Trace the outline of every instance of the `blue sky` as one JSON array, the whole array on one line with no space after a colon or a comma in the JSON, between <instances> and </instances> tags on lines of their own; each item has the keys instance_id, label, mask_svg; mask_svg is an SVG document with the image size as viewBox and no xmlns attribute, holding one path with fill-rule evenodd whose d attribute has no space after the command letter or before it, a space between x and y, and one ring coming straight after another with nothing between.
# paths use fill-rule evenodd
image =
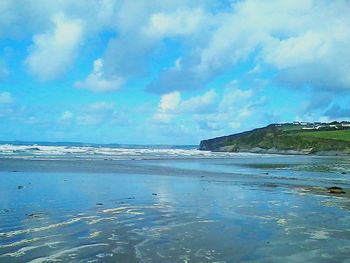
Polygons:
<instances>
[{"instance_id":1,"label":"blue sky","mask_svg":"<svg viewBox=\"0 0 350 263\"><path fill-rule=\"evenodd\" d=\"M45 141L72 141L106 143L151 144L197 144L201 139L234 133L277 122L346 120L350 118L349 94L350 86L350 1L302 0L268 1L250 0L235 1L221 0L134 1L112 0L65 0L57 1L35 0L31 1L1 0L0 8L0 140Z\"/></svg>"}]
</instances>

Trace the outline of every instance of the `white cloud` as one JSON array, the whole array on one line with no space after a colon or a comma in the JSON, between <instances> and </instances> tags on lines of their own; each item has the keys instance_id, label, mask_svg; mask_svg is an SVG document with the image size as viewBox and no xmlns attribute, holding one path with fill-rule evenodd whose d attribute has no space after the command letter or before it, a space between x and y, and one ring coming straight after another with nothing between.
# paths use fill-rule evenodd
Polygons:
<instances>
[{"instance_id":1,"label":"white cloud","mask_svg":"<svg viewBox=\"0 0 350 263\"><path fill-rule=\"evenodd\" d=\"M146 126L153 129L155 134L161 133L168 138L173 134L180 133L183 131L181 127L186 127L187 131L186 134L192 138L198 138L213 137L245 130L256 126L256 120L260 123L265 120L265 112L261 110L261 106L265 105L267 99L259 95L258 91L251 89L243 89L239 87L237 81L233 81L226 86L223 95L219 90L218 94L215 90L209 90L199 95L184 99L182 99L182 93L177 91L166 94L160 97L159 103L154 113Z\"/></svg>"},{"instance_id":2,"label":"white cloud","mask_svg":"<svg viewBox=\"0 0 350 263\"><path fill-rule=\"evenodd\" d=\"M185 0L164 2L160 0L155 0L150 3L149 1L121 1L116 16L118 36L109 41L107 49L103 57L107 68L113 72L127 79L137 76L143 76L149 73L149 60L159 49L164 48L168 53L168 46L164 40L170 38L175 38L187 45L187 39L194 43L199 36L204 24L210 20L206 14L204 1L196 2ZM164 92L156 92L163 94L178 89L167 87ZM171 87L171 82L167 84Z\"/></svg>"},{"instance_id":3,"label":"white cloud","mask_svg":"<svg viewBox=\"0 0 350 263\"><path fill-rule=\"evenodd\" d=\"M173 112L179 105L181 101L181 96L180 92L176 91L169 93L161 96L161 98L156 112L152 117L152 121L156 122L157 123L161 123L165 124L166 123L170 123L175 116Z\"/></svg>"},{"instance_id":4,"label":"white cloud","mask_svg":"<svg viewBox=\"0 0 350 263\"><path fill-rule=\"evenodd\" d=\"M197 70L204 71L216 69L233 65L245 59L260 46L264 47L269 44L271 39L278 39L285 35L285 37L297 35L302 30L304 26L308 27L308 25L302 24L306 21L304 15L311 11L310 1L280 1L282 2L270 1L264 2L256 0L248 0L244 1L240 1L232 5L232 10L226 16L218 15L223 17L219 20L218 26L210 36L207 46L202 49L200 53L200 62L196 67Z\"/></svg>"},{"instance_id":5,"label":"white cloud","mask_svg":"<svg viewBox=\"0 0 350 263\"><path fill-rule=\"evenodd\" d=\"M55 27L50 32L39 34L33 36L33 44L29 49L29 55L26 59L25 62L30 72L42 80L47 80L54 79L66 72L71 67L75 57L79 50L79 46L82 42L84 33L83 24L79 19L68 19L62 12L52 17L52 21Z\"/></svg>"},{"instance_id":6,"label":"white cloud","mask_svg":"<svg viewBox=\"0 0 350 263\"><path fill-rule=\"evenodd\" d=\"M223 98L220 103L219 106L220 111L225 112L235 112L235 114L237 114L237 110L240 109L242 110L247 104L247 100L248 100L252 97L253 93L252 89L246 90L242 90L238 88L227 87L224 93Z\"/></svg>"},{"instance_id":7,"label":"white cloud","mask_svg":"<svg viewBox=\"0 0 350 263\"><path fill-rule=\"evenodd\" d=\"M14 100L14 99L11 94L10 92L1 92L0 95L0 104L9 104L13 102Z\"/></svg>"},{"instance_id":8,"label":"white cloud","mask_svg":"<svg viewBox=\"0 0 350 263\"><path fill-rule=\"evenodd\" d=\"M217 98L217 94L214 90L210 90L208 91L202 95L190 98L181 102L178 108L178 111L184 113L194 113L198 114L207 112L211 110L211 107L215 101L215 100Z\"/></svg>"},{"instance_id":9,"label":"white cloud","mask_svg":"<svg viewBox=\"0 0 350 263\"><path fill-rule=\"evenodd\" d=\"M200 129L210 131L215 131L221 134L232 133L241 129L250 128L249 123L256 121L261 122L260 118L264 113L258 109L265 104L266 100L264 97L260 97L258 93L252 89L243 89L239 88L237 81L232 81L227 84L222 95L220 96L220 100L216 100L210 112L202 115L195 115L195 120L199 126Z\"/></svg>"},{"instance_id":10,"label":"white cloud","mask_svg":"<svg viewBox=\"0 0 350 263\"><path fill-rule=\"evenodd\" d=\"M204 12L198 8L193 10L189 9L178 10L172 13L168 13L160 12L151 14L147 26L143 30L143 32L146 36L159 38L171 36L186 35L190 34L197 30L199 26L204 18Z\"/></svg>"},{"instance_id":11,"label":"white cloud","mask_svg":"<svg viewBox=\"0 0 350 263\"><path fill-rule=\"evenodd\" d=\"M202 95L196 96L183 101L181 98L181 93L177 91L172 92L161 96L160 102L156 112L152 118L154 121L162 123L168 123L172 120L178 115L185 114L202 114L206 113L211 110L211 107L214 106L214 103L217 96L216 92L214 90L210 90Z\"/></svg>"},{"instance_id":12,"label":"white cloud","mask_svg":"<svg viewBox=\"0 0 350 263\"><path fill-rule=\"evenodd\" d=\"M157 80L150 85L149 89L155 92L164 92L173 90L174 86L182 87L201 88L210 80L240 64L253 61L257 67L254 74L263 74L267 71L275 71L277 79L284 85L297 87L308 86L321 89L350 89L350 66L348 62L350 58L350 15L349 17L350 7L346 1L308 0L267 1L251 0L235 1L230 8L210 16L207 11L205 20L211 20L211 24L201 23L195 31L194 35L201 33L202 38L196 38L196 42L191 42L189 38L184 41L192 52L188 52L188 56L182 56L182 66L180 70L167 69L161 72ZM327 21L327 23L321 23L317 21ZM193 85L185 85L189 82Z\"/></svg>"},{"instance_id":13,"label":"white cloud","mask_svg":"<svg viewBox=\"0 0 350 263\"><path fill-rule=\"evenodd\" d=\"M94 61L93 67L93 71L89 74L85 80L76 82L75 85L78 88L83 88L91 90L97 92L105 92L118 90L122 86L124 82L123 78L114 75L110 77L106 77L103 71L104 62L103 59L99 58Z\"/></svg>"},{"instance_id":14,"label":"white cloud","mask_svg":"<svg viewBox=\"0 0 350 263\"><path fill-rule=\"evenodd\" d=\"M176 91L169 93L161 96L161 98L159 106L159 110L163 112L168 112L166 111L174 110L179 104L181 100L181 96L180 92Z\"/></svg>"},{"instance_id":15,"label":"white cloud","mask_svg":"<svg viewBox=\"0 0 350 263\"><path fill-rule=\"evenodd\" d=\"M182 58L180 57L176 59L174 63L173 69L176 70L180 70L182 66Z\"/></svg>"},{"instance_id":16,"label":"white cloud","mask_svg":"<svg viewBox=\"0 0 350 263\"><path fill-rule=\"evenodd\" d=\"M152 118L155 123L164 124L174 123L177 121L183 122L186 118L186 116L191 118L192 124L198 124L201 129L212 131L219 130L236 129L241 126L241 122L249 119L264 102L264 98L257 99L252 89L244 90L238 88L237 84L234 80L226 86L224 93L220 97L214 90L210 90L200 95L189 98L185 100L181 100L181 93L177 91L162 96L160 102L156 111Z\"/></svg>"},{"instance_id":17,"label":"white cloud","mask_svg":"<svg viewBox=\"0 0 350 263\"><path fill-rule=\"evenodd\" d=\"M350 66L348 62L350 58L350 7L347 1L307 0L263 1L255 0L233 1L224 1L226 5L213 1L191 1L187 0L171 1L123 1L105 0L77 1L61 0L48 3L44 0L30 1L2 0L0 4L0 35L21 40L34 35L33 40L26 63L30 71L42 80L52 79L64 73L72 64L84 39L93 40L89 43L97 43L101 35L108 43L100 58L95 61L93 70L85 77L76 82L76 86L95 91L109 91L116 90L129 80L137 76L148 78L149 68L154 58L174 59L173 55L179 57L173 67L160 63L164 70L152 73L158 74L147 89L160 94L183 90L206 89L208 82L226 72L241 68L239 63L247 63L252 70L248 78L274 76L284 85L300 87L305 85L321 89L350 89ZM197 112L208 108L204 102L193 98L188 103L182 98L171 114ZM249 115L249 109L242 110L238 115L244 116ZM162 115L161 119L169 119L169 115ZM61 18L56 15L58 11L62 12ZM180 93L184 98L187 93ZM214 5L221 8L210 8Z\"/></svg>"},{"instance_id":18,"label":"white cloud","mask_svg":"<svg viewBox=\"0 0 350 263\"><path fill-rule=\"evenodd\" d=\"M86 31L91 35L95 34L102 30L115 28L117 11L117 4L121 5L119 0L77 0L73 1L69 0L50 1L44 0L27 1L17 0L0 0L0 37L19 39L21 40L31 36L40 32L45 32L51 28L50 20L60 11L70 17L78 18L79 20L84 21Z\"/></svg>"}]
</instances>

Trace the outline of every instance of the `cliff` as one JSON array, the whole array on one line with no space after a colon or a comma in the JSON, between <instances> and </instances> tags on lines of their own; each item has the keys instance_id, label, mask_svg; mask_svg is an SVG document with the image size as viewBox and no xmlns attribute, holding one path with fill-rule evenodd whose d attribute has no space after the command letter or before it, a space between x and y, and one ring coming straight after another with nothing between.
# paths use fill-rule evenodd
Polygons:
<instances>
[{"instance_id":1,"label":"cliff","mask_svg":"<svg viewBox=\"0 0 350 263\"><path fill-rule=\"evenodd\" d=\"M350 154L350 122L308 123L293 122L295 123L272 124L262 128L258 128L250 131L204 140L200 144L200 150L231 152L244 152L267 153L302 154Z\"/></svg>"}]
</instances>

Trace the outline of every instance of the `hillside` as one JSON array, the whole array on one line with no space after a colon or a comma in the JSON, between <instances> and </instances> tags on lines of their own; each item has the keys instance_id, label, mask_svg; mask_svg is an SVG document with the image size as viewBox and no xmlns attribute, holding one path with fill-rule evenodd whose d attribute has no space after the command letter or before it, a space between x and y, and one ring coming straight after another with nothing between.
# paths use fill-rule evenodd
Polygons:
<instances>
[{"instance_id":1,"label":"hillside","mask_svg":"<svg viewBox=\"0 0 350 263\"><path fill-rule=\"evenodd\" d=\"M304 154L350 154L350 122L313 123L293 122L295 123L272 124L265 127L256 129L249 131L215 138L201 141L200 146L200 150L220 151L229 152L245 152L268 153Z\"/></svg>"}]
</instances>

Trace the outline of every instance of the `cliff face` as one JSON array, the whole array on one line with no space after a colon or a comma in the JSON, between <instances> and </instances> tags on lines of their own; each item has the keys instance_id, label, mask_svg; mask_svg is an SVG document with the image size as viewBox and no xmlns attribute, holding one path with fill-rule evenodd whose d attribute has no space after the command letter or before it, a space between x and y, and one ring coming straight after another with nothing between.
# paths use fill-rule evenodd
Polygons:
<instances>
[{"instance_id":1,"label":"cliff face","mask_svg":"<svg viewBox=\"0 0 350 263\"><path fill-rule=\"evenodd\" d=\"M340 122L339 125L324 124L316 126L315 124L275 124L245 132L204 140L200 142L200 150L235 152L277 153L306 154L319 153L350 154L350 131L349 127L343 127Z\"/></svg>"}]
</instances>

